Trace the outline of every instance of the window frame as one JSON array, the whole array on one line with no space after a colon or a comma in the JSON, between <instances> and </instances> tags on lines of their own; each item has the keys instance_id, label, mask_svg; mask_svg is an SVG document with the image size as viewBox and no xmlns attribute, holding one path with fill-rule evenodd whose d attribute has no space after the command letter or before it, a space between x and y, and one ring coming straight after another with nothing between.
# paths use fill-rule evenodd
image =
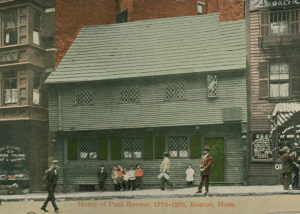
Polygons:
<instances>
[{"instance_id":1,"label":"window frame","mask_svg":"<svg viewBox=\"0 0 300 214\"><path fill-rule=\"evenodd\" d=\"M186 85L187 85L185 80L175 79L171 80L167 80L165 83L164 92L164 101L171 102L178 101L182 101L187 100ZM182 93L183 93L183 97L179 97L178 95L180 94L180 87L183 88ZM173 94L173 97L168 97L168 94ZM171 91L169 93L169 90L173 90ZM180 84L182 85L179 85Z\"/></svg>"},{"instance_id":2,"label":"window frame","mask_svg":"<svg viewBox=\"0 0 300 214\"><path fill-rule=\"evenodd\" d=\"M16 70L11 70L7 71L4 71L2 74L2 84L3 96L2 94L3 100L3 105L5 106L18 105L19 94L18 91L18 71ZM16 92L16 102L12 102L6 103L6 89L11 90L10 93L11 95L10 100L12 100L13 96L12 90L14 89ZM11 85L12 85L11 80L15 80L16 88L12 88ZM10 87L8 88L6 88L6 80L10 80Z\"/></svg>"},{"instance_id":3,"label":"window frame","mask_svg":"<svg viewBox=\"0 0 300 214\"><path fill-rule=\"evenodd\" d=\"M121 158L124 160L142 160L144 155L143 154L143 137L133 136L124 136L126 137L121 137ZM133 143L138 144L140 144L140 151L134 151L134 146L131 146L130 151L128 151L132 153L132 157L125 157L125 144L124 146L126 140L133 140ZM141 157L136 157L134 156L134 152L139 152L141 153Z\"/></svg>"},{"instance_id":4,"label":"window frame","mask_svg":"<svg viewBox=\"0 0 300 214\"><path fill-rule=\"evenodd\" d=\"M32 34L32 44L39 46L41 46L41 34L40 36L41 32L41 14L36 10L35 10L33 15ZM38 39L38 43L35 43L35 39L34 41L35 36L34 35L36 31L37 33ZM38 27L36 28L36 16L38 16L39 22L38 20L38 25L37 25Z\"/></svg>"},{"instance_id":5,"label":"window frame","mask_svg":"<svg viewBox=\"0 0 300 214\"><path fill-rule=\"evenodd\" d=\"M19 17L19 8L10 8L12 9L8 9L1 11L1 18L0 20L2 20L1 27L1 46L5 47L14 45L18 45L20 43L19 38L19 24L20 26ZM16 17L15 16L16 20L15 27L5 27L5 15L10 13L8 12L10 11L15 11ZM16 39L15 37L16 42L14 43L9 43L11 42L6 43L7 38L6 37L6 31L10 31L9 32L13 29L16 29L13 31L16 31ZM9 38L11 38L10 35Z\"/></svg>"},{"instance_id":6,"label":"window frame","mask_svg":"<svg viewBox=\"0 0 300 214\"><path fill-rule=\"evenodd\" d=\"M269 61L269 98L272 99L289 99L291 96L291 69L290 62L286 60L282 59L277 59L279 60L275 60ZM288 79L282 79L284 80L278 79L271 79L271 68L272 64L277 64L275 63L282 64L287 64L288 66L288 75L289 75ZM288 83L288 96L280 96L280 84L285 84L283 83ZM278 84L279 86L279 96L271 96L271 84ZM279 71L279 75L280 77L280 73Z\"/></svg>"},{"instance_id":7,"label":"window frame","mask_svg":"<svg viewBox=\"0 0 300 214\"><path fill-rule=\"evenodd\" d=\"M99 157L98 150L99 149L98 146L99 146L98 143L97 138L94 136L89 136L84 135L77 137L78 151L78 160L87 161L95 160L96 162L98 159L98 155ZM81 145L85 143L88 147L87 156L86 158L82 158L81 155ZM90 156L92 151L93 152L95 152L96 156L95 158L91 158ZM95 151L92 150L91 146L93 146L90 144L95 144ZM89 141L87 145L86 142L86 141Z\"/></svg>"},{"instance_id":8,"label":"window frame","mask_svg":"<svg viewBox=\"0 0 300 214\"><path fill-rule=\"evenodd\" d=\"M87 85L77 85L79 86L75 86L74 90L73 88L74 104L76 106L89 106L94 105L94 87ZM77 96L84 96L81 98L82 102L78 102L77 100ZM81 90L81 92L79 93L83 93L80 95L80 94L76 94L76 90ZM87 99L89 99L85 96L89 96L90 102L86 102ZM88 93L90 90L90 96Z\"/></svg>"},{"instance_id":9,"label":"window frame","mask_svg":"<svg viewBox=\"0 0 300 214\"><path fill-rule=\"evenodd\" d=\"M133 83L129 84L124 84L119 87L119 96L118 103L121 104L139 103L140 103L140 84L136 83ZM123 94L126 93L125 95Z\"/></svg>"},{"instance_id":10,"label":"window frame","mask_svg":"<svg viewBox=\"0 0 300 214\"><path fill-rule=\"evenodd\" d=\"M204 14L205 4L205 2L199 1L197 3L197 14L200 15ZM203 7L202 8L202 12L199 12L199 6Z\"/></svg>"},{"instance_id":11,"label":"window frame","mask_svg":"<svg viewBox=\"0 0 300 214\"><path fill-rule=\"evenodd\" d=\"M166 135L166 148L169 154L169 157L172 159L190 159L190 136L186 135ZM176 157L172 157L172 155L170 153L170 148L169 144L170 142L170 138L181 138L179 137L186 138L187 142L187 157L184 157L180 156L180 151L186 151L184 150L180 150L179 148L180 142L176 142L176 149L177 155Z\"/></svg>"},{"instance_id":12,"label":"window frame","mask_svg":"<svg viewBox=\"0 0 300 214\"><path fill-rule=\"evenodd\" d=\"M207 74L207 98L210 99L214 99L218 98L219 95L218 90L219 92L218 87L219 89L218 80L218 75L216 74ZM216 80L215 92L216 90L215 95L210 95L209 86L210 88L210 83L213 83L208 81L213 78ZM212 76L212 78L209 78L209 76Z\"/></svg>"}]
</instances>

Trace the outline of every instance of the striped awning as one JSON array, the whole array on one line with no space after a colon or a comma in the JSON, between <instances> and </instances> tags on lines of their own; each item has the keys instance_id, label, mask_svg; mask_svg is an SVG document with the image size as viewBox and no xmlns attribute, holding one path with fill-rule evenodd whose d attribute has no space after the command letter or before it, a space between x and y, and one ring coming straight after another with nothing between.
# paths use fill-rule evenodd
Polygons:
<instances>
[{"instance_id":1,"label":"striped awning","mask_svg":"<svg viewBox=\"0 0 300 214\"><path fill-rule=\"evenodd\" d=\"M300 103L280 103L276 105L272 114L271 120L272 124L271 130L271 134L277 129L285 124L298 112L300 112Z\"/></svg>"}]
</instances>

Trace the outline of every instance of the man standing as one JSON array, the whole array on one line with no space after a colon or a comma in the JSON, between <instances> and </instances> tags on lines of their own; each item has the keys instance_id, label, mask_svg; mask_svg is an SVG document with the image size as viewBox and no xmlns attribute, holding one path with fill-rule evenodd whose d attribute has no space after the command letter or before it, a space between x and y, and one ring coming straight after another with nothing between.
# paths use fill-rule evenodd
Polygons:
<instances>
[{"instance_id":1,"label":"man standing","mask_svg":"<svg viewBox=\"0 0 300 214\"><path fill-rule=\"evenodd\" d=\"M207 194L209 190L209 176L211 172L211 166L213 159L211 155L210 157L209 151L210 153L210 149L208 146L204 146L203 150L203 154L201 158L200 165L200 172L201 178L197 193L202 193L202 188L204 181L205 183L205 193Z\"/></svg>"},{"instance_id":2,"label":"man standing","mask_svg":"<svg viewBox=\"0 0 300 214\"><path fill-rule=\"evenodd\" d=\"M104 184L107 177L107 174L104 168L104 165L102 165L101 164L100 169L98 173L99 183L99 191L102 191L103 193L104 189Z\"/></svg>"},{"instance_id":3,"label":"man standing","mask_svg":"<svg viewBox=\"0 0 300 214\"><path fill-rule=\"evenodd\" d=\"M281 158L282 164L282 168L283 182L284 190L288 190L291 183L292 165L294 158L289 153L290 151L288 147L286 146L284 146L281 151L282 153Z\"/></svg>"},{"instance_id":4,"label":"man standing","mask_svg":"<svg viewBox=\"0 0 300 214\"><path fill-rule=\"evenodd\" d=\"M168 152L164 152L163 157L164 155L164 158L161 164L160 168L160 172L161 172L163 176L160 178L161 182L161 190L165 190L165 184L166 182L169 186L173 186L173 185L169 180L170 165L169 154Z\"/></svg>"},{"instance_id":5,"label":"man standing","mask_svg":"<svg viewBox=\"0 0 300 214\"><path fill-rule=\"evenodd\" d=\"M57 160L53 160L49 169L45 171L45 175L43 179L44 179L46 186L48 194L48 196L43 204L41 208L44 212L48 212L48 210L46 210L46 206L50 200L52 204L56 213L59 213L57 205L56 205L54 193L58 178L58 174L57 170L58 166L58 162Z\"/></svg>"}]
</instances>

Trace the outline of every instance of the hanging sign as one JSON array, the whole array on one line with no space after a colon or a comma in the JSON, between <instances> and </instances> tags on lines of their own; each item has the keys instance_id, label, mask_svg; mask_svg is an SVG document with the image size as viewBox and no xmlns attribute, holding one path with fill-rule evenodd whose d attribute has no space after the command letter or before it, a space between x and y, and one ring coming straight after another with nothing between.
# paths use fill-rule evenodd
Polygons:
<instances>
[{"instance_id":1,"label":"hanging sign","mask_svg":"<svg viewBox=\"0 0 300 214\"><path fill-rule=\"evenodd\" d=\"M250 11L256 10L264 8L275 8L282 7L299 6L300 4L300 0L250 0Z\"/></svg>"}]
</instances>

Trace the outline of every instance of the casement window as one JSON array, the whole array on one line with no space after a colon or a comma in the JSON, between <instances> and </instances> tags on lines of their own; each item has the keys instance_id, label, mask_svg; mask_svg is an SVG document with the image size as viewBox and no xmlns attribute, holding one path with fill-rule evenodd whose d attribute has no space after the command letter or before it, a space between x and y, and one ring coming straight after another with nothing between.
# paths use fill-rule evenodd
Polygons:
<instances>
[{"instance_id":1,"label":"casement window","mask_svg":"<svg viewBox=\"0 0 300 214\"><path fill-rule=\"evenodd\" d=\"M188 136L168 136L167 139L168 152L169 152L171 158L187 158L189 155L188 149L189 145L188 140L189 142Z\"/></svg>"},{"instance_id":2,"label":"casement window","mask_svg":"<svg viewBox=\"0 0 300 214\"><path fill-rule=\"evenodd\" d=\"M119 101L121 103L138 103L139 101L139 86L136 84L132 84L134 85L125 85L120 88L120 92Z\"/></svg>"},{"instance_id":3,"label":"casement window","mask_svg":"<svg viewBox=\"0 0 300 214\"><path fill-rule=\"evenodd\" d=\"M295 34L299 33L299 11L298 9L296 10L290 10L262 11L261 14L261 36L279 36L286 35Z\"/></svg>"},{"instance_id":4,"label":"casement window","mask_svg":"<svg viewBox=\"0 0 300 214\"><path fill-rule=\"evenodd\" d=\"M218 97L218 88L217 75L207 75L207 97L210 98L214 98Z\"/></svg>"},{"instance_id":5,"label":"casement window","mask_svg":"<svg viewBox=\"0 0 300 214\"><path fill-rule=\"evenodd\" d=\"M121 11L117 13L116 12L115 19L115 23L123 23L128 21L128 9L125 9Z\"/></svg>"},{"instance_id":6,"label":"casement window","mask_svg":"<svg viewBox=\"0 0 300 214\"><path fill-rule=\"evenodd\" d=\"M184 82L179 80L175 80L177 81L168 81L166 85L165 92L165 100L170 101L178 100L182 100L186 99L185 86Z\"/></svg>"},{"instance_id":7,"label":"casement window","mask_svg":"<svg viewBox=\"0 0 300 214\"><path fill-rule=\"evenodd\" d=\"M142 158L142 138L132 137L125 137L121 139L122 143L122 157L125 159L137 159Z\"/></svg>"},{"instance_id":8,"label":"casement window","mask_svg":"<svg viewBox=\"0 0 300 214\"><path fill-rule=\"evenodd\" d=\"M16 104L18 101L17 81L17 72L15 71L8 71L3 73L4 91L4 104L7 105L12 104Z\"/></svg>"},{"instance_id":9,"label":"casement window","mask_svg":"<svg viewBox=\"0 0 300 214\"><path fill-rule=\"evenodd\" d=\"M97 140L95 137L81 136L79 139L79 155L80 159L96 159L97 157L97 153L98 147L97 149L98 143L97 145Z\"/></svg>"},{"instance_id":10,"label":"casement window","mask_svg":"<svg viewBox=\"0 0 300 214\"><path fill-rule=\"evenodd\" d=\"M40 103L40 80L41 82L40 77L40 73L38 72L34 72L33 88L33 104L35 105L39 105Z\"/></svg>"},{"instance_id":11,"label":"casement window","mask_svg":"<svg viewBox=\"0 0 300 214\"><path fill-rule=\"evenodd\" d=\"M88 105L93 104L93 89L91 87L85 86L87 87L81 86L80 86L74 90L75 100L75 105Z\"/></svg>"},{"instance_id":12,"label":"casement window","mask_svg":"<svg viewBox=\"0 0 300 214\"><path fill-rule=\"evenodd\" d=\"M300 63L296 58L289 61L283 61L285 60L277 61L273 61L269 62L267 61L259 63L258 69L259 71L259 98L288 98L292 96L300 96L300 71L299 67Z\"/></svg>"},{"instance_id":13,"label":"casement window","mask_svg":"<svg viewBox=\"0 0 300 214\"><path fill-rule=\"evenodd\" d=\"M252 160L272 160L273 154L272 156L272 151L270 143L270 134L266 132L267 133L256 133L252 134L251 149L252 147Z\"/></svg>"},{"instance_id":14,"label":"casement window","mask_svg":"<svg viewBox=\"0 0 300 214\"><path fill-rule=\"evenodd\" d=\"M36 11L34 14L33 21L33 43L37 45L40 45L40 17L41 19L40 13L39 15Z\"/></svg>"},{"instance_id":15,"label":"casement window","mask_svg":"<svg viewBox=\"0 0 300 214\"><path fill-rule=\"evenodd\" d=\"M16 9L11 9L3 12L3 36L4 42L2 43L6 46L7 45L13 45L18 43L18 10Z\"/></svg>"}]
</instances>

